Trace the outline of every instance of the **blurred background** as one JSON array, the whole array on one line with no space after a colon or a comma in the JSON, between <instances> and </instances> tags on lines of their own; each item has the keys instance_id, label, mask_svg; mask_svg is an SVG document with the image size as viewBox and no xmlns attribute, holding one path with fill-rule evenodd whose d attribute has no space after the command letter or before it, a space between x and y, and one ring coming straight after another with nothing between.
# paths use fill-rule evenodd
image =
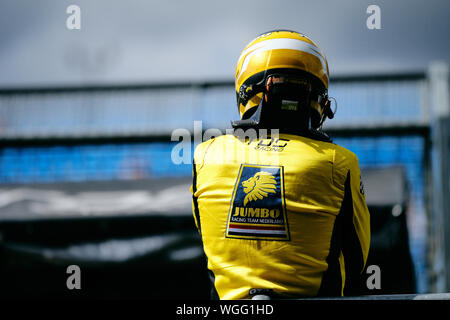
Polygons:
<instances>
[{"instance_id":1,"label":"blurred background","mask_svg":"<svg viewBox=\"0 0 450 320\"><path fill-rule=\"evenodd\" d=\"M329 92L338 102L338 114L323 127L337 143L358 154L371 217L372 239L368 265L375 264L381 267L381 290L367 290L366 294L450 292L450 259L449 158L449 109L450 3L445 0L415 1L197 1L32 1L17 0L0 2L0 297L136 298L209 298L209 286L200 238L195 230L191 210L191 164L173 164L170 154L178 141L171 140L174 129L183 128L193 133L195 121L202 121L203 130L211 128L225 129L238 118L233 81L236 61L246 44L262 32L282 28L304 32L320 46L328 60L331 77ZM80 266L82 290L68 290L66 267L73 264ZM372 3L380 7L381 29L368 29L366 22L371 14L366 11ZM71 14L65 10L73 3L80 8L80 29L68 30L66 23Z\"/></svg>"}]
</instances>

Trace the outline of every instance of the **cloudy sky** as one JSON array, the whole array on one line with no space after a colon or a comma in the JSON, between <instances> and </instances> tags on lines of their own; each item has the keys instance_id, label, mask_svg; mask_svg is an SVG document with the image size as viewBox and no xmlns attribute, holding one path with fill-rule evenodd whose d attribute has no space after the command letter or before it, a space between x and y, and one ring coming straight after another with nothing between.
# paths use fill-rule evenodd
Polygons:
<instances>
[{"instance_id":1,"label":"cloudy sky","mask_svg":"<svg viewBox=\"0 0 450 320\"><path fill-rule=\"evenodd\" d=\"M312 1L252 0L248 1L178 0L143 1L137 0L35 0L1 0L0 5L0 87L68 85L118 83L128 83L212 80L233 79L234 70L239 54L246 44L259 34L272 29L285 28L299 31L308 35L320 46L327 57L332 75L409 71L425 70L431 60L444 60L450 63L450 0L392 0L388 1L370 0L320 0ZM66 25L66 7L76 3L81 9L81 30L67 30ZM381 30L370 30L365 26L368 15L365 10L371 4L377 4L381 10Z\"/></svg>"}]
</instances>

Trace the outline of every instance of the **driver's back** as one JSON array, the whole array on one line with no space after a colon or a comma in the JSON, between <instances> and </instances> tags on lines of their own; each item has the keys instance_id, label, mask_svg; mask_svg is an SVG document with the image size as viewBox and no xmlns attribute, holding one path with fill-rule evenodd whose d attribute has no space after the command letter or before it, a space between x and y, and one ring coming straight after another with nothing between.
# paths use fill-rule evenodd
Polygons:
<instances>
[{"instance_id":1,"label":"driver's back","mask_svg":"<svg viewBox=\"0 0 450 320\"><path fill-rule=\"evenodd\" d=\"M350 292L355 285L367 259L370 239L369 214L364 197L357 157L351 152L335 144L291 134L281 134L276 137L244 141L233 135L225 135L206 141L197 147L194 158L193 207L196 223L201 233L205 252L217 295L221 299L238 299L249 298L251 289L268 289L276 297L329 296L339 296Z\"/></svg>"}]
</instances>

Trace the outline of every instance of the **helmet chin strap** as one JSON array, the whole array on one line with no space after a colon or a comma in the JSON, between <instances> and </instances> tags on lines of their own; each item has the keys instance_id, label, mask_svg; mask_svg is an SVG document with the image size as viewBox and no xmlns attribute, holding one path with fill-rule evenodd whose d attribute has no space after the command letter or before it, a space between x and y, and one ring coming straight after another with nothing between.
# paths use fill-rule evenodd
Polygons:
<instances>
[{"instance_id":1,"label":"helmet chin strap","mask_svg":"<svg viewBox=\"0 0 450 320\"><path fill-rule=\"evenodd\" d=\"M310 106L312 85L308 80L303 79L287 74L271 74L264 78L258 83L248 86L243 86L240 88L239 97L242 103L247 103L256 93L263 92L262 96L258 106L255 107L255 111L249 118L232 122L232 127L262 127L266 128L273 127L279 129L311 129L310 112L309 104Z\"/></svg>"},{"instance_id":2,"label":"helmet chin strap","mask_svg":"<svg viewBox=\"0 0 450 320\"><path fill-rule=\"evenodd\" d=\"M264 100L265 93L263 91L263 95L261 100L259 104L256 108L256 110L252 115L252 116L247 119L232 121L231 122L232 127L236 129L237 128L248 128L257 127L260 125L261 119L261 112Z\"/></svg>"},{"instance_id":3,"label":"helmet chin strap","mask_svg":"<svg viewBox=\"0 0 450 320\"><path fill-rule=\"evenodd\" d=\"M242 129L244 130L252 128L252 129L256 129L260 128L269 129L270 125L267 126L262 120L264 120L263 111L266 106L265 97L266 93L264 92L261 100L254 113L248 119L233 121L232 120L231 124L234 129ZM331 138L325 133L319 130L322 128L311 128L311 118L309 113L308 118L308 127L288 128L276 128L281 129L280 132L282 132L301 135L309 138L326 142L332 142ZM310 112L310 108L308 106L307 110Z\"/></svg>"},{"instance_id":4,"label":"helmet chin strap","mask_svg":"<svg viewBox=\"0 0 450 320\"><path fill-rule=\"evenodd\" d=\"M259 104L256 108L256 111L247 119L232 121L231 124L233 128L254 128L256 127L267 128L271 126L271 121L274 117L271 117L269 108L273 107L267 99L267 93L263 91L263 95ZM310 129L311 127L310 122L311 124L310 115L310 108L306 108L307 116L307 120L308 128L304 129ZM272 123L272 125L278 124L278 128L280 123ZM303 126L299 125L298 127L300 128ZM283 129L282 127L277 129Z\"/></svg>"},{"instance_id":5,"label":"helmet chin strap","mask_svg":"<svg viewBox=\"0 0 450 320\"><path fill-rule=\"evenodd\" d=\"M230 122L233 128L248 128L253 127L285 129L290 130L321 130L324 122L327 117L332 119L337 109L337 104L335 99L330 97L335 103L336 107L333 113L331 109L331 102L326 92L318 96L317 100L323 111L319 118L314 114L311 106L313 90L310 80L299 78L294 75L279 73L275 73L269 75L256 84L245 86L241 86L239 93L239 99L241 104L246 105L251 98L257 94L262 92L262 96L258 106L254 107L254 113L246 119L239 120Z\"/></svg>"}]
</instances>

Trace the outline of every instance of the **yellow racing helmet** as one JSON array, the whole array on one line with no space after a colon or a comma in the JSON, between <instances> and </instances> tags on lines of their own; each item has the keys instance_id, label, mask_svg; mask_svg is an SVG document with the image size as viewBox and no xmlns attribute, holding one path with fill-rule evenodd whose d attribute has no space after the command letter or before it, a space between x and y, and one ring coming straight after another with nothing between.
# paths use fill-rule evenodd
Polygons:
<instances>
[{"instance_id":1,"label":"yellow racing helmet","mask_svg":"<svg viewBox=\"0 0 450 320\"><path fill-rule=\"evenodd\" d=\"M311 128L320 128L326 116L333 118L328 97L329 71L327 61L317 44L303 34L288 30L276 30L262 34L249 43L242 52L238 60L235 76L235 86L238 110L241 120L249 119L260 111L262 100L266 102L272 97L278 96L278 103L282 110L297 111L298 106L294 102L301 99L307 104L308 122L312 120ZM290 118L289 113L285 113L285 117ZM302 97L296 98L299 94ZM279 88L284 88L280 92Z\"/></svg>"}]
</instances>

